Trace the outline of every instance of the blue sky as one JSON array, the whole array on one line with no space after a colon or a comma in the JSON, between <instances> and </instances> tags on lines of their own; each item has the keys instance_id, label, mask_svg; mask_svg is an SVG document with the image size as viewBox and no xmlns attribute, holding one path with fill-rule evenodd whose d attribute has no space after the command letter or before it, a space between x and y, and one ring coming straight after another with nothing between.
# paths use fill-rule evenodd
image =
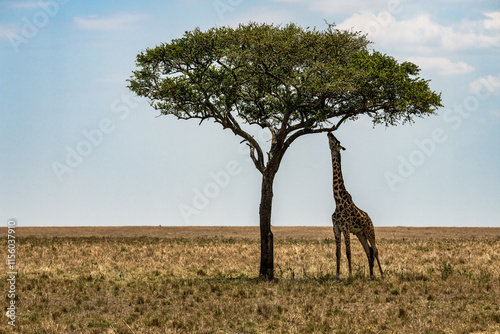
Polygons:
<instances>
[{"instance_id":1,"label":"blue sky","mask_svg":"<svg viewBox=\"0 0 500 334\"><path fill-rule=\"evenodd\" d=\"M369 120L362 118L339 129L336 136L347 149L343 154L343 169L346 186L358 206L369 213L376 226L500 226L500 6L498 1L369 1L285 0L263 1L234 0L186 1L101 1L44 0L40 1L0 1L0 102L0 220L17 219L20 226L143 225L258 225L260 175L250 161L246 149L235 136L215 124L184 121L159 115L146 102L133 96L126 87L138 52L178 37L188 30L244 23L251 21L283 24L294 22L305 27L326 28L325 20L336 23L339 28L359 30L367 33L374 49L417 64L433 89L442 93L444 107L435 116L416 120L416 124L388 128L372 126ZM273 225L331 226L331 215L334 209L330 156L326 135L310 135L297 140L286 154L275 182L273 214ZM265 145L269 133L256 131L255 136Z\"/></svg>"}]
</instances>

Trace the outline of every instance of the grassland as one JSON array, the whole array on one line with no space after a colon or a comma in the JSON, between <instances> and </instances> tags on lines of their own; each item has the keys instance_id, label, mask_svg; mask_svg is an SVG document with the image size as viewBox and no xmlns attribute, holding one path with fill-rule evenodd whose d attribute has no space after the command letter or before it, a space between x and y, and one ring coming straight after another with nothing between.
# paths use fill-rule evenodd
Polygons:
<instances>
[{"instance_id":1,"label":"grassland","mask_svg":"<svg viewBox=\"0 0 500 334\"><path fill-rule=\"evenodd\" d=\"M367 261L358 241L352 242L354 279L347 279L345 255L342 268L343 277L339 282L333 278L335 267L334 244L330 228L275 228L275 249L276 281L268 282L257 280L260 247L257 228L173 228L161 227L139 228L20 228L16 229L19 273L17 278L18 316L16 329L22 333L447 333L500 332L500 229L446 229L380 228L376 230L382 263L387 277L383 280L368 281ZM0 323L0 332L10 332L6 316ZM6 239L2 238L0 258L6 259ZM6 274L2 273L0 291L7 291Z\"/></svg>"}]
</instances>

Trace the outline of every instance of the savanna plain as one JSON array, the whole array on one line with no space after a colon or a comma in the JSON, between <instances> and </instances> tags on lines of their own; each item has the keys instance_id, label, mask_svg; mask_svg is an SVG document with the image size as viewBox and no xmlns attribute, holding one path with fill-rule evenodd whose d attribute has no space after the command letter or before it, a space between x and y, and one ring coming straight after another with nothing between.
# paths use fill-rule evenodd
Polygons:
<instances>
[{"instance_id":1,"label":"savanna plain","mask_svg":"<svg viewBox=\"0 0 500 334\"><path fill-rule=\"evenodd\" d=\"M381 261L386 277L382 281L377 269L373 281L369 280L368 263L359 241L352 239L353 278L349 280L343 244L341 279L335 281L335 244L331 227L274 227L275 241L275 281L258 280L260 248L258 227L162 227L54 228L16 227L16 256L18 271L16 286L16 331L23 333L500 333L500 228L430 228L378 227L376 232ZM3 227L0 252L0 258L7 260L7 232ZM1 273L0 290L7 296L7 268ZM0 325L0 333L13 332L4 315ZM2 303L6 312L9 300L5 296Z\"/></svg>"}]
</instances>

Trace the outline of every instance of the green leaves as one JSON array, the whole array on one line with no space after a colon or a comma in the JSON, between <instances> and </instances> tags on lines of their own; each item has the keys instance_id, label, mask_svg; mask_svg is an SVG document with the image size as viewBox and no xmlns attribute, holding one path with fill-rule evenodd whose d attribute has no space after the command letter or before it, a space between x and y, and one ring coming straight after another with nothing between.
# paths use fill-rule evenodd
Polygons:
<instances>
[{"instance_id":1,"label":"green leaves","mask_svg":"<svg viewBox=\"0 0 500 334\"><path fill-rule=\"evenodd\" d=\"M408 62L399 63L393 58L375 51L368 51L369 42L364 35L356 32L338 30L330 23L325 31L300 27L294 24L279 26L264 24L251 23L235 28L226 27L214 28L204 32L198 29L185 33L183 37L144 51L137 56L137 69L131 78L129 88L138 94L149 98L152 106L165 114L172 114L182 119L197 118L203 119L212 118L226 127L237 128L236 120L271 128L274 133L281 129L286 136L299 129L307 129L311 132L335 129L346 120L355 118L362 114L369 115L375 124L395 125L401 123L412 122L414 118L432 114L441 104L440 95L430 90L428 82L418 77L419 70L417 66Z\"/></svg>"}]
</instances>

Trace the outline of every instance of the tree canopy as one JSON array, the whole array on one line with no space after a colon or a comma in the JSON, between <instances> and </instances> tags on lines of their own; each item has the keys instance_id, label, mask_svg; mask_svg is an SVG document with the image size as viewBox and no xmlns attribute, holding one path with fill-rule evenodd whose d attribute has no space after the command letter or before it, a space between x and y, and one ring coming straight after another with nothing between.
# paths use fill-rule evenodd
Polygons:
<instances>
[{"instance_id":1,"label":"tree canopy","mask_svg":"<svg viewBox=\"0 0 500 334\"><path fill-rule=\"evenodd\" d=\"M149 98L152 106L163 114L170 114L182 119L212 119L247 140L251 148L257 152L253 157L259 170L264 168L263 152L251 135L242 130L239 122L258 125L269 129L274 136L282 135L286 148L302 134L336 130L344 121L355 119L361 115L369 115L375 124L395 125L399 123L412 122L414 118L433 114L436 107L441 106L441 97L429 88L428 81L418 77L419 69L415 64L408 62L398 63L393 57L367 49L370 43L365 35L356 32L339 30L329 23L327 30L305 29L291 23L285 26L251 23L237 28L223 27L213 28L204 32L199 29L185 33L183 37L147 50L137 56L137 70L131 78L129 88L139 95Z\"/></svg>"}]
</instances>

